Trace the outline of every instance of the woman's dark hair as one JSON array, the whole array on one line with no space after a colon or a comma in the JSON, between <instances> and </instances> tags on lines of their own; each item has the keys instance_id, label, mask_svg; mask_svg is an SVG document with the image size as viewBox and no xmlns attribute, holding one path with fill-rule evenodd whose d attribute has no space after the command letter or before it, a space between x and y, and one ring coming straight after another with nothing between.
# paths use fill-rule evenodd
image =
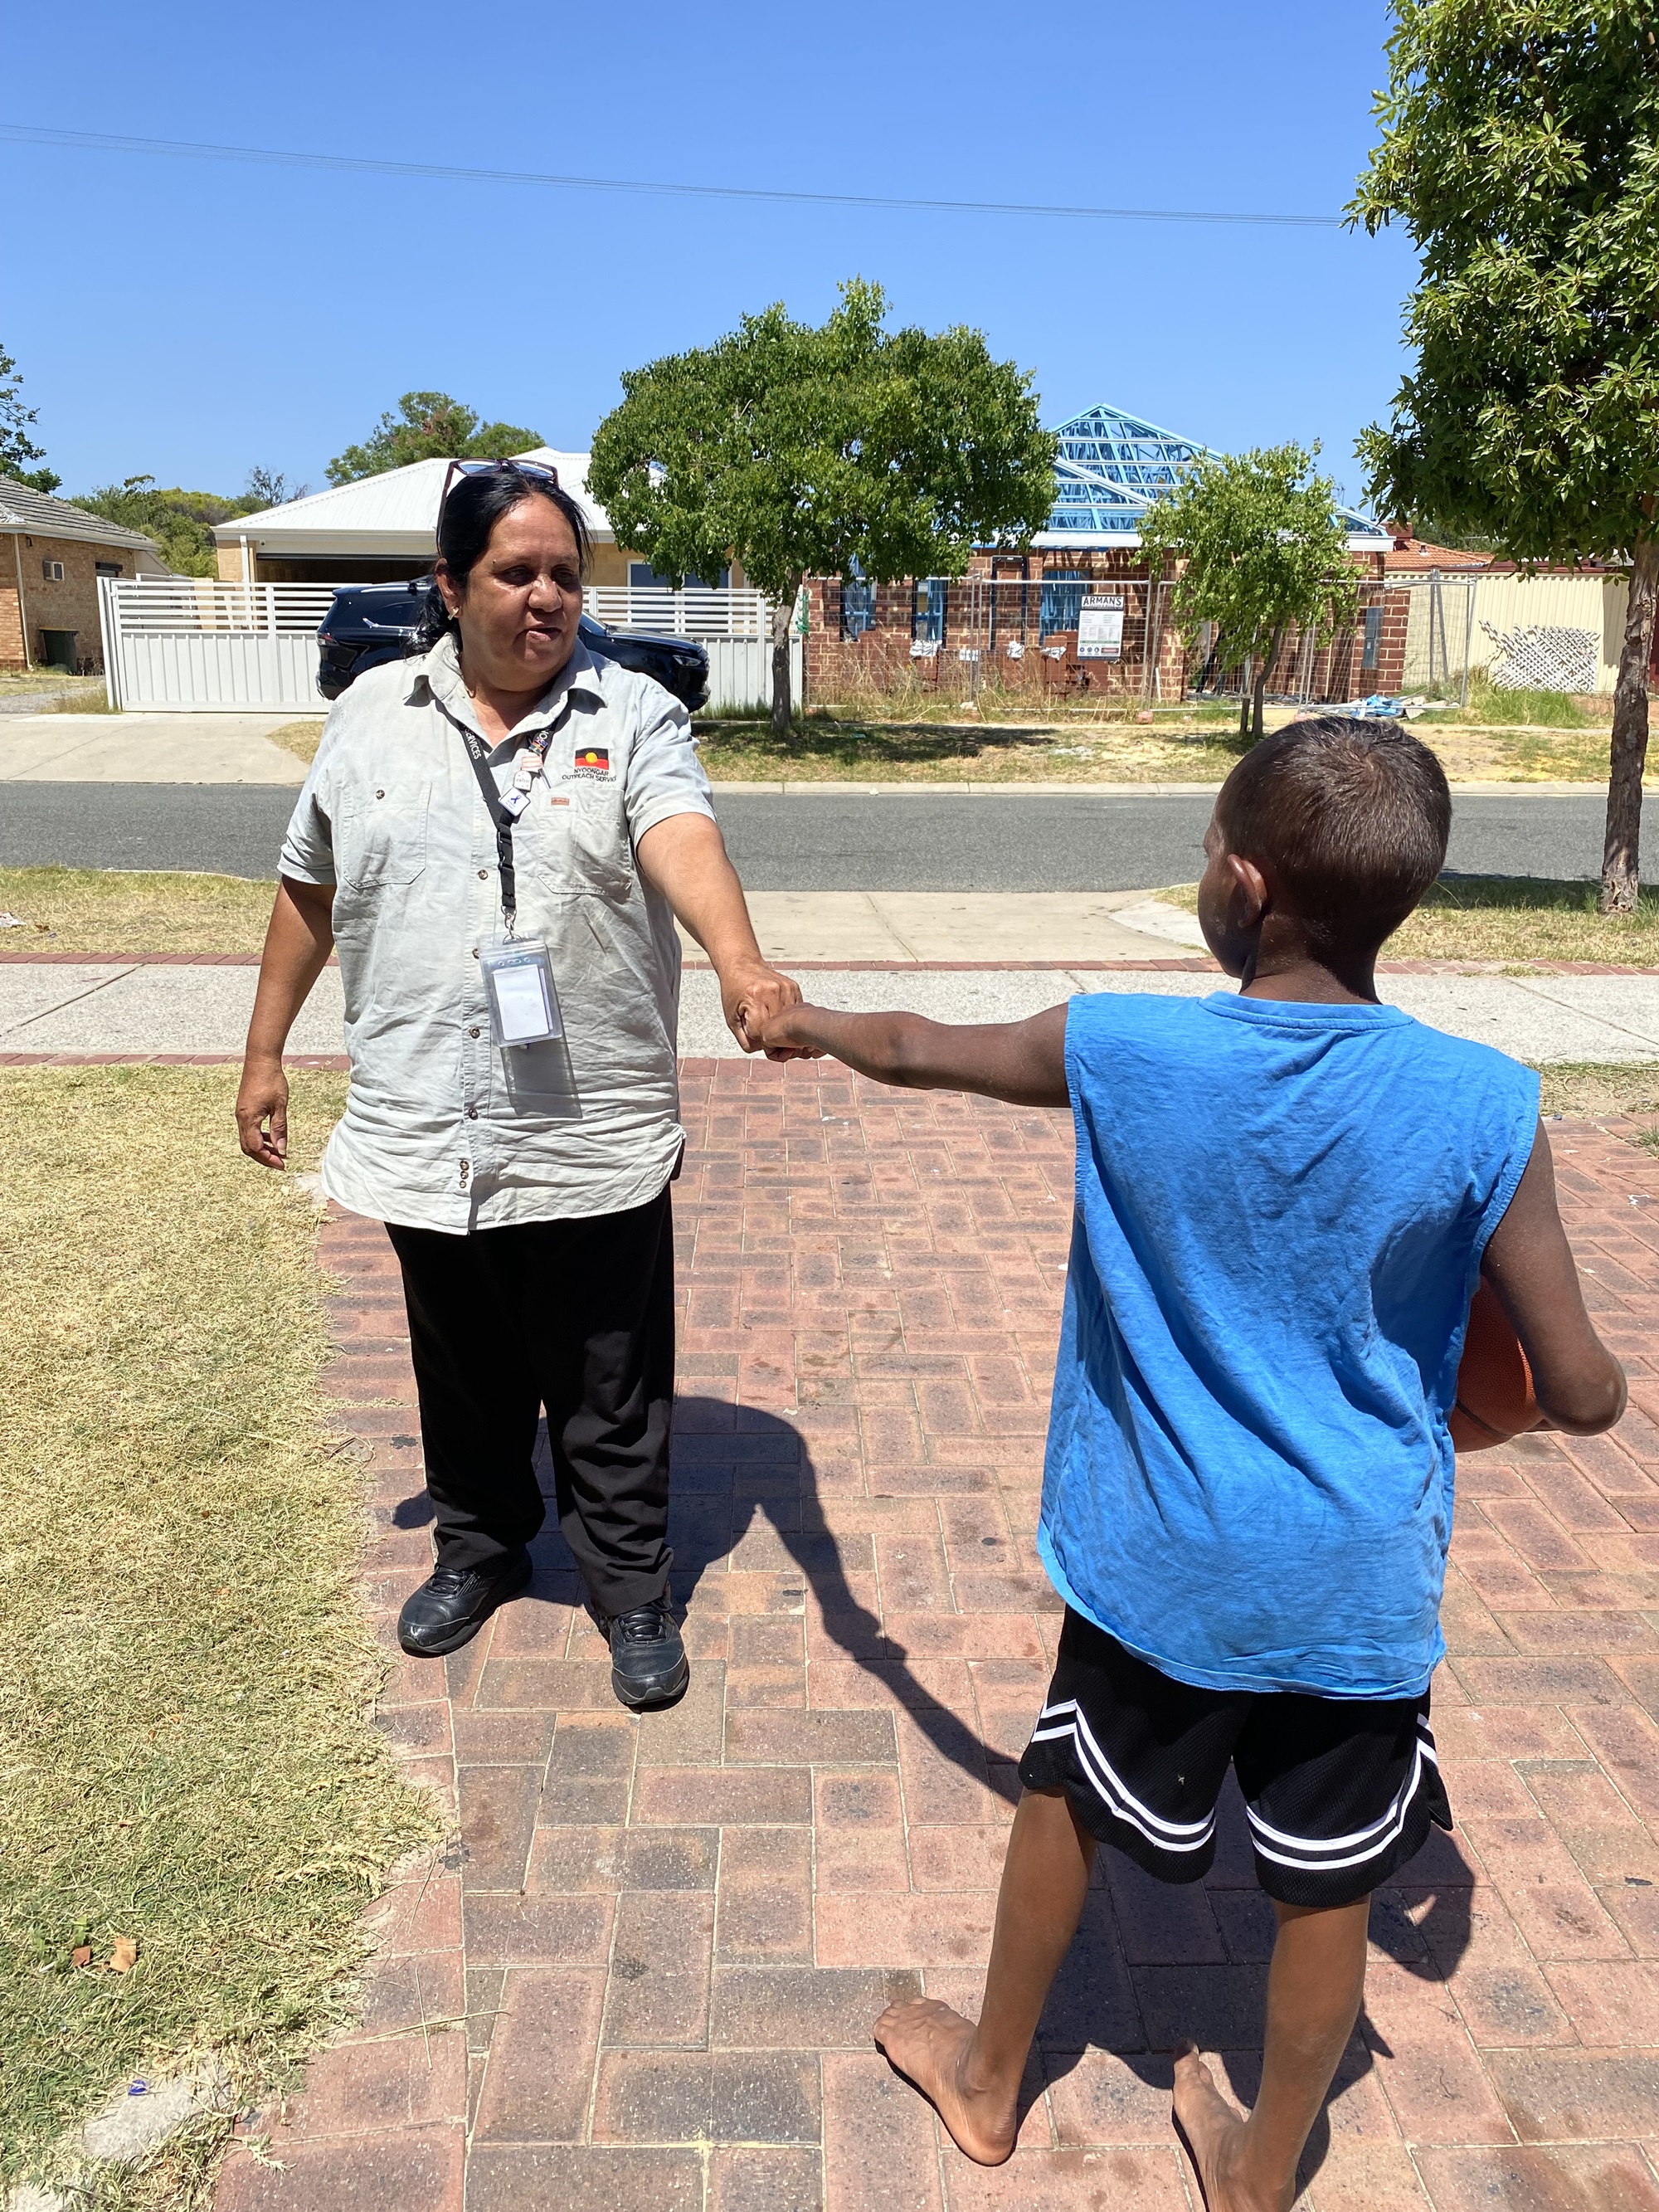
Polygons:
<instances>
[{"instance_id":1,"label":"woman's dark hair","mask_svg":"<svg viewBox=\"0 0 1659 2212\"><path fill-rule=\"evenodd\" d=\"M453 580L464 589L473 568L484 554L497 522L529 496L547 499L568 521L576 543L580 569L586 574L591 559L591 536L583 511L573 496L544 476L507 462L489 471L459 477L451 485L438 520L437 550ZM434 583L428 593L420 628L406 650L412 654L424 653L456 627Z\"/></svg>"}]
</instances>

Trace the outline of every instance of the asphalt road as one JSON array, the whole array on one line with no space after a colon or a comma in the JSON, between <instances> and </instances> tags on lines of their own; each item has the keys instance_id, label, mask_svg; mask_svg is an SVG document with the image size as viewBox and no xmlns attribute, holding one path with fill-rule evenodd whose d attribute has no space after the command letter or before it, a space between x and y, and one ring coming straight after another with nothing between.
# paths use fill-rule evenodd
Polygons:
<instances>
[{"instance_id":1,"label":"asphalt road","mask_svg":"<svg viewBox=\"0 0 1659 2212\"><path fill-rule=\"evenodd\" d=\"M718 801L720 817L739 872L756 890L1112 891L1193 880L1199 872L1209 799L1089 793L1053 799L1009 793L988 796L730 796ZM295 793L290 786L107 784L11 781L0 788L0 864L194 870L270 878ZM1467 797L1456 802L1449 866L1464 872L1587 878L1600 872L1604 801L1598 793L1580 796Z\"/></svg>"}]
</instances>

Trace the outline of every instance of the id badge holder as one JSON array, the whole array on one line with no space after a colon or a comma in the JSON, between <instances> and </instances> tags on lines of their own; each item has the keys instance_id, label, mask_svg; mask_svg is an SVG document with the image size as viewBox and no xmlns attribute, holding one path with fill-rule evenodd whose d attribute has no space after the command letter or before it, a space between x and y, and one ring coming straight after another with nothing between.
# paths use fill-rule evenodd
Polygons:
<instances>
[{"instance_id":1,"label":"id badge holder","mask_svg":"<svg viewBox=\"0 0 1659 2212\"><path fill-rule=\"evenodd\" d=\"M558 998L546 945L538 939L514 938L483 948L479 956L487 992L493 1040L499 1048L522 1047L563 1037Z\"/></svg>"}]
</instances>

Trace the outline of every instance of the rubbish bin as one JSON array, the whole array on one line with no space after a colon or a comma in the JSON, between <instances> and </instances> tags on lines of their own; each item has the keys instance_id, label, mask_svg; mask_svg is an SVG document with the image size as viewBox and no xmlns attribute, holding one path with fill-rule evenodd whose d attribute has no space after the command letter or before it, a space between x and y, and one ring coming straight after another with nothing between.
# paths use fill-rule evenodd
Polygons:
<instances>
[{"instance_id":1,"label":"rubbish bin","mask_svg":"<svg viewBox=\"0 0 1659 2212\"><path fill-rule=\"evenodd\" d=\"M70 673L77 672L76 645L78 632L72 630L47 629L43 630L43 665L59 669Z\"/></svg>"}]
</instances>

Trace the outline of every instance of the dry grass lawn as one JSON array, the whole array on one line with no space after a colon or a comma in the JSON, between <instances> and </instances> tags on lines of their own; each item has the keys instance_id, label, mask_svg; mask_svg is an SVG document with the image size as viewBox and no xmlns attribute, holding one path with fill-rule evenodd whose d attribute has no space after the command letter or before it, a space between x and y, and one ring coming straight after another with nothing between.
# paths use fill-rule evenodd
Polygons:
<instances>
[{"instance_id":1,"label":"dry grass lawn","mask_svg":"<svg viewBox=\"0 0 1659 2212\"><path fill-rule=\"evenodd\" d=\"M350 2010L363 1906L386 1868L434 1828L366 1718L380 1668L353 1593L363 1511L357 1466L325 1431L317 1382L326 1340L311 1206L297 1188L241 1159L232 1133L233 1071L88 1068L0 1071L0 1259L8 1291L0 1353L0 2187L22 2172L75 2179L52 2154L66 2128L132 2076L164 2077L191 2055L217 2051L242 2095L274 2077ZM224 2124L207 2118L140 2166L84 2179L76 2204L155 2208L202 2203ZM343 1078L297 1076L297 1127L314 1142L343 1104ZM108 1970L119 1936L137 1942L137 1964L125 1974Z\"/></svg>"},{"instance_id":2,"label":"dry grass lawn","mask_svg":"<svg viewBox=\"0 0 1659 2212\"><path fill-rule=\"evenodd\" d=\"M1614 1115L1644 1116L1659 1115L1659 1066L1552 1063L1540 1068L1542 1113L1599 1118ZM1655 1132L1650 1131L1638 1140L1652 1148Z\"/></svg>"},{"instance_id":3,"label":"dry grass lawn","mask_svg":"<svg viewBox=\"0 0 1659 2212\"><path fill-rule=\"evenodd\" d=\"M274 883L204 873L44 868L0 868L0 908L21 918L25 927L0 931L0 951L259 953L276 890Z\"/></svg>"},{"instance_id":4,"label":"dry grass lawn","mask_svg":"<svg viewBox=\"0 0 1659 2212\"><path fill-rule=\"evenodd\" d=\"M303 719L289 722L269 732L269 741L286 749L307 763L314 759L324 726L322 720Z\"/></svg>"},{"instance_id":5,"label":"dry grass lawn","mask_svg":"<svg viewBox=\"0 0 1659 2212\"><path fill-rule=\"evenodd\" d=\"M1383 948L1383 958L1474 960L1519 966L1540 962L1585 961L1626 966L1659 967L1659 889L1644 888L1638 915L1626 921L1603 917L1596 912L1598 888L1595 884L1530 878L1447 875L1432 886L1424 902ZM1197 910L1196 885L1188 884L1161 891L1158 897L1190 913Z\"/></svg>"},{"instance_id":6,"label":"dry grass lawn","mask_svg":"<svg viewBox=\"0 0 1659 2212\"><path fill-rule=\"evenodd\" d=\"M763 722L720 721L701 725L701 756L713 781L1024 781L1220 783L1247 746L1237 736L1237 708L1215 706L1158 708L1152 722L1138 721L1134 705L1114 709L1060 708L1041 720L965 717L958 705L891 720L860 720L839 709L810 715L780 742ZM1606 726L1498 728L1479 723L1435 726L1422 720L1410 726L1440 757L1450 780L1457 781L1606 781L1608 740ZM1293 719L1292 709L1273 707L1265 717L1269 730Z\"/></svg>"},{"instance_id":7,"label":"dry grass lawn","mask_svg":"<svg viewBox=\"0 0 1659 2212\"><path fill-rule=\"evenodd\" d=\"M1059 701L1043 715L1016 716L991 703L981 718L965 715L960 703L887 707L884 719L861 720L843 708L809 715L781 743L763 721L722 720L700 724L702 758L713 781L906 781L1221 782L1244 748L1237 739L1236 707L1193 704L1154 709L1152 723L1137 721L1138 702L1111 708ZM1607 765L1607 730L1581 717L1584 726L1492 727L1477 716L1440 728L1425 720L1411 726L1437 752L1454 781L1605 781ZM308 763L314 757L324 723L301 719L270 732L270 739ZM1276 706L1265 717L1270 729L1293 718L1293 710Z\"/></svg>"}]
</instances>

